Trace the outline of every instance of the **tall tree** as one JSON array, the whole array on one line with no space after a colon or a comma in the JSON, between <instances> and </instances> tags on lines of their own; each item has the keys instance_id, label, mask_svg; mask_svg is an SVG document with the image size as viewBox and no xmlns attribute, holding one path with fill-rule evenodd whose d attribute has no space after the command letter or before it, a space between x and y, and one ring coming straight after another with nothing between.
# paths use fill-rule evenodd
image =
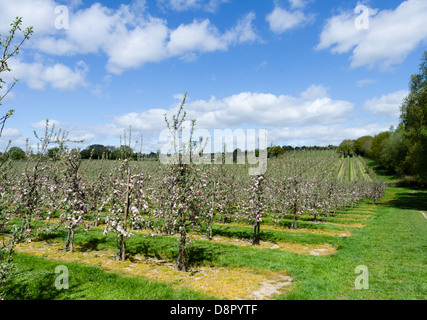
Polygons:
<instances>
[{"instance_id":1,"label":"tall tree","mask_svg":"<svg viewBox=\"0 0 427 320\"><path fill-rule=\"evenodd\" d=\"M363 136L354 141L354 145L355 153L358 155L363 155L361 156L367 155L372 145L373 136Z\"/></svg>"},{"instance_id":2,"label":"tall tree","mask_svg":"<svg viewBox=\"0 0 427 320\"><path fill-rule=\"evenodd\" d=\"M368 155L372 159L378 162L380 162L381 155L383 154L384 146L384 141L385 141L389 138L391 134L389 131L385 131L375 135L372 141L372 145Z\"/></svg>"},{"instance_id":3,"label":"tall tree","mask_svg":"<svg viewBox=\"0 0 427 320\"><path fill-rule=\"evenodd\" d=\"M104 157L108 157L111 153L105 146L98 144L94 144L81 151L81 157L84 159L92 158L93 159L101 159Z\"/></svg>"},{"instance_id":4,"label":"tall tree","mask_svg":"<svg viewBox=\"0 0 427 320\"><path fill-rule=\"evenodd\" d=\"M24 160L26 159L26 155L24 151L21 148L17 147L13 147L9 149L6 154L7 157L12 160Z\"/></svg>"},{"instance_id":5,"label":"tall tree","mask_svg":"<svg viewBox=\"0 0 427 320\"><path fill-rule=\"evenodd\" d=\"M422 183L427 184L427 105L427 51L425 51L420 66L419 73L411 75L410 86L410 94L405 98L401 108L401 117L405 138L408 139L409 147L407 161L411 168L412 173L415 174Z\"/></svg>"},{"instance_id":6,"label":"tall tree","mask_svg":"<svg viewBox=\"0 0 427 320\"><path fill-rule=\"evenodd\" d=\"M342 141L337 150L338 153L342 153L345 157L350 156L352 156L354 153L355 149L354 144L355 142L356 141L347 139L347 140Z\"/></svg>"}]
</instances>

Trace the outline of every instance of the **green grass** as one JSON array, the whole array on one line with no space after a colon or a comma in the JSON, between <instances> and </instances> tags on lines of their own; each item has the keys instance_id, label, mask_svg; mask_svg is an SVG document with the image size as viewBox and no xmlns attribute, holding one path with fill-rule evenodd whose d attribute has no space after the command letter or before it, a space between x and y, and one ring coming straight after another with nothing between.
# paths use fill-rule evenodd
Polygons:
<instances>
[{"instance_id":1,"label":"green grass","mask_svg":"<svg viewBox=\"0 0 427 320\"><path fill-rule=\"evenodd\" d=\"M380 176L383 181L390 183L395 183L400 181L399 177L398 177L393 174L392 174L385 169L383 168L377 163L373 160L366 157L363 157L363 158L368 165L369 166Z\"/></svg>"},{"instance_id":2,"label":"green grass","mask_svg":"<svg viewBox=\"0 0 427 320\"><path fill-rule=\"evenodd\" d=\"M15 254L14 261L17 265L14 279L6 288L6 293L3 297L7 300L128 300L183 300L210 299L208 297L187 289L181 289L177 290L168 285L148 280L143 278L127 277L112 273L107 273L98 268L81 264L74 262L66 262L50 261L42 258L24 254ZM63 265L68 268L69 276L69 289L55 289L55 280L60 274L55 274L55 268L59 265Z\"/></svg>"},{"instance_id":3,"label":"green grass","mask_svg":"<svg viewBox=\"0 0 427 320\"><path fill-rule=\"evenodd\" d=\"M344 239L339 249L339 253L333 256L320 257L311 261L306 265L307 269L303 270L297 265L290 268L300 280L299 289L281 297L285 299L382 299L386 300L399 299L427 299L427 276L425 272L427 264L427 222L415 208L404 207L412 202L405 200L408 190L399 188L389 188L386 192L383 203L377 206L377 213L372 223L356 232L351 238ZM358 274L354 273L355 268L360 265L368 266L369 276L369 290L356 290L354 282ZM422 191L411 194L415 197L425 198L427 193ZM420 204L426 205L425 201Z\"/></svg>"}]
</instances>

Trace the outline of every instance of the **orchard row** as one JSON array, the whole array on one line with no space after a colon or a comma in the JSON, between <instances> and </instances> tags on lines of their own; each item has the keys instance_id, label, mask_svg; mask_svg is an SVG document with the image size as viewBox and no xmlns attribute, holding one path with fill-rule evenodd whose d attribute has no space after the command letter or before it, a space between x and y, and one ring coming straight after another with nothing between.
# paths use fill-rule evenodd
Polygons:
<instances>
[{"instance_id":1,"label":"orchard row","mask_svg":"<svg viewBox=\"0 0 427 320\"><path fill-rule=\"evenodd\" d=\"M186 271L188 264L186 250L189 232L204 232L207 238L212 237L212 224L216 222L246 222L254 227L253 244L259 244L262 220L267 218L278 224L292 214L291 228L298 228L298 217L303 214L312 214L314 222L321 215L329 216L338 210L353 206L365 199L377 200L382 194L386 185L376 180L375 175L366 165L362 158L342 158L334 152L325 150L314 153L304 151L290 152L279 158L269 159L265 174L254 176L248 174L249 165L228 164L202 165L183 164L165 165L158 161L104 160L82 160L79 153L63 147L59 160L28 159L24 162L9 161L2 166L0 181L2 220L0 224L6 227L13 218L20 221L10 241L30 241L31 237L47 230L34 230L35 221L48 220L52 222L50 229L64 228L67 233L64 250L73 251L74 236L79 226L87 230L94 226L104 226L104 234L112 232L117 235L118 245L117 259L124 260L126 253L126 238L134 235L133 230L147 229L152 235L165 235L180 234L177 268ZM3 255L7 254L9 247L7 241L2 241Z\"/></svg>"}]
</instances>

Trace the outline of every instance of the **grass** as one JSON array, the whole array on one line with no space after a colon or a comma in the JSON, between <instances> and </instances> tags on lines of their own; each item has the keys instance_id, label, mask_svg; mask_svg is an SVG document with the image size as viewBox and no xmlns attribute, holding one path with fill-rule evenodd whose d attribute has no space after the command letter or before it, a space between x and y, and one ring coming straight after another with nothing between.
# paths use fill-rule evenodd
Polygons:
<instances>
[{"instance_id":1,"label":"grass","mask_svg":"<svg viewBox=\"0 0 427 320\"><path fill-rule=\"evenodd\" d=\"M55 252L56 256L47 251L36 254L16 253L14 260L16 266L14 279L3 289L5 299L46 299L77 300L82 299L105 300L113 299L190 300L218 298L235 299L260 286L261 282L278 274L287 274L293 279L292 286L273 298L289 300L363 299L398 300L427 299L427 221L419 211L427 212L427 191L390 186L376 206L365 202L352 209L338 212L336 216L329 218L321 218L322 223L314 223L307 217L299 222L305 229L294 231L267 224L262 225L261 240L273 244L286 243L302 250L297 251L259 246L236 245L236 240L247 241L252 235L252 227L243 225L214 225L213 232L218 241L209 241L197 236L190 250L193 270L198 271L194 274L174 272L165 265L159 266L160 259L172 264L176 256L177 240L173 237L136 237L128 239L127 246L129 260L123 266L109 257L99 260L102 253L114 252L116 244L114 235L103 235L101 229L92 229L89 233L77 232L76 237L76 252L72 254ZM53 285L57 275L54 271L58 264L68 266L70 276L70 288L66 290L56 290ZM369 290L355 290L356 266L367 266L369 273ZM319 247L328 245L338 250L331 255L315 256L302 251L303 246ZM61 246L65 234L59 231L44 238L40 245ZM136 272L136 258L156 262L149 268ZM351 237L339 237L337 232L343 232L351 229ZM350 226L358 223L366 224L361 228ZM158 279L150 276L158 271ZM104 262L109 262L109 267L102 266ZM339 226L330 223L347 223ZM390 182L394 177L386 177Z\"/></svg>"},{"instance_id":2,"label":"grass","mask_svg":"<svg viewBox=\"0 0 427 320\"><path fill-rule=\"evenodd\" d=\"M60 275L55 273L55 268L59 265L58 261L51 261L44 258L26 254L16 254L14 261L17 265L14 279L6 288L7 292L3 297L7 300L100 300L179 300L210 299L208 297L187 289L176 289L169 285L148 280L144 278L126 277L113 273L108 273L98 268L74 262L67 262L63 261L59 264L66 266L69 272L69 289L65 289L59 290L55 288L55 279Z\"/></svg>"},{"instance_id":3,"label":"grass","mask_svg":"<svg viewBox=\"0 0 427 320\"><path fill-rule=\"evenodd\" d=\"M425 271L427 264L426 247L427 239L427 224L425 220L417 210L396 206L396 202L401 203L408 190L397 188L389 188L386 193L382 204L378 205L374 221L364 228L358 231L350 238L344 239L338 253L333 256L322 257L310 263L310 270L314 270L311 277L307 277L307 270L301 271L297 266L289 270L297 270L295 276L301 279L301 290L295 290L281 298L290 299L380 299L388 300L401 299L427 299L427 277ZM369 290L355 290L354 282L357 275L354 271L358 265L367 266L369 271ZM426 193L422 191L421 196L425 197Z\"/></svg>"}]
</instances>

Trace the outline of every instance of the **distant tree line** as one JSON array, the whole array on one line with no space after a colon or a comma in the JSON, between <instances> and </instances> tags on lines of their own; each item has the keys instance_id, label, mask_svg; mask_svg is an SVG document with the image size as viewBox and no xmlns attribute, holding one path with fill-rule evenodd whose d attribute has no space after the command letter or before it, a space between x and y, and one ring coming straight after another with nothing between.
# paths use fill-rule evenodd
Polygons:
<instances>
[{"instance_id":1,"label":"distant tree line","mask_svg":"<svg viewBox=\"0 0 427 320\"><path fill-rule=\"evenodd\" d=\"M117 148L114 146L106 146L99 144L93 144L80 151L81 159L103 159L116 160L125 158L129 158L134 160L151 159L159 159L159 151L147 153L136 153L131 147L124 145ZM332 145L326 146L305 146L295 147L288 145L282 146L272 146L267 148L267 154L268 158L283 156L286 152L304 150L308 151L323 150L334 150L338 148ZM13 160L22 160L26 159L26 153L20 147L12 147L3 155L6 157ZM53 160L60 159L60 154L61 150L59 147L49 148L45 157ZM232 153L234 162L236 162L239 154L244 153L241 149L237 148ZM255 150L255 156L259 156L259 150ZM215 156L213 152L211 156L213 160ZM246 155L248 151L243 151Z\"/></svg>"},{"instance_id":2,"label":"distant tree line","mask_svg":"<svg viewBox=\"0 0 427 320\"><path fill-rule=\"evenodd\" d=\"M420 66L419 74L413 74L409 83L410 93L404 100L401 106L401 111L400 122L397 128L392 127L387 131L379 133L373 137L369 136L365 136L355 140L344 140L336 150L346 156L358 155L367 156L389 171L400 176L413 176L422 185L427 186L427 51L425 51Z\"/></svg>"},{"instance_id":3,"label":"distant tree line","mask_svg":"<svg viewBox=\"0 0 427 320\"><path fill-rule=\"evenodd\" d=\"M300 146L294 147L289 145L286 145L282 146L272 146L267 148L267 154L268 158L277 157L283 155L287 152L292 151L298 151L303 150L307 151L328 150L334 150L338 147L332 145L326 146L328 147L322 146Z\"/></svg>"},{"instance_id":4,"label":"distant tree line","mask_svg":"<svg viewBox=\"0 0 427 320\"><path fill-rule=\"evenodd\" d=\"M147 154L141 153L136 153L131 147L124 145L117 148L113 146L105 146L98 144L94 144L80 151L76 149L74 151L80 152L81 159L104 159L115 160L122 159L126 158L135 160L144 159L158 159L158 153L152 152ZM18 147L12 147L3 154L4 158L15 160L23 160L27 159L25 151ZM44 158L48 159L59 160L62 151L60 147L49 148Z\"/></svg>"}]
</instances>

